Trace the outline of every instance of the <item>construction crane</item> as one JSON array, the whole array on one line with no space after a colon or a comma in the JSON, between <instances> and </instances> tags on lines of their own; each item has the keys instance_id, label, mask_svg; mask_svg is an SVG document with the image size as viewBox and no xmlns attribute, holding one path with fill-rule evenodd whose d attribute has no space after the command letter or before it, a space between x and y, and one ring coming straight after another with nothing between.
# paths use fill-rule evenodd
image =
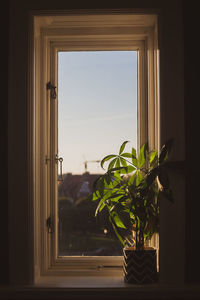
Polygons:
<instances>
[{"instance_id":1,"label":"construction crane","mask_svg":"<svg viewBox=\"0 0 200 300\"><path fill-rule=\"evenodd\" d=\"M88 163L92 162L94 163L98 163L101 161L99 160L88 160L90 161L86 160L84 162L85 172L87 172L88 168Z\"/></svg>"}]
</instances>

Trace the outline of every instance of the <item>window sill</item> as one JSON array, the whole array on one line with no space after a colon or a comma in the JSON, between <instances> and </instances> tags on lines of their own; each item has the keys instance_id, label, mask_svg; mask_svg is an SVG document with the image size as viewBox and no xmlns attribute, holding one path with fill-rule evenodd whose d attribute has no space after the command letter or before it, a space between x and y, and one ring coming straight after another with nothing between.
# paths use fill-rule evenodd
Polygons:
<instances>
[{"instance_id":1,"label":"window sill","mask_svg":"<svg viewBox=\"0 0 200 300\"><path fill-rule=\"evenodd\" d=\"M44 287L67 288L93 288L91 289L98 288L122 288L130 286L123 282L124 281L123 276L118 276L120 275L114 276L106 276L96 275L94 276L44 276L40 277L40 278L35 285L35 287Z\"/></svg>"},{"instance_id":2,"label":"window sill","mask_svg":"<svg viewBox=\"0 0 200 300\"><path fill-rule=\"evenodd\" d=\"M200 298L200 285L184 285L182 286L154 284L156 285L139 285L125 284L121 276L104 277L100 276L92 277L76 277L64 276L60 277L46 276L48 277L43 277L33 286L0 287L0 299L14 300L15 299L21 300L26 299L26 300L30 299L34 300L38 299L43 300L47 299L56 300L67 299L80 300L84 299L91 300L105 299L114 300L118 300L125 299L123 300L139 299L148 300L152 299L157 300L161 299L165 300L170 299L186 299L191 300Z\"/></svg>"}]
</instances>

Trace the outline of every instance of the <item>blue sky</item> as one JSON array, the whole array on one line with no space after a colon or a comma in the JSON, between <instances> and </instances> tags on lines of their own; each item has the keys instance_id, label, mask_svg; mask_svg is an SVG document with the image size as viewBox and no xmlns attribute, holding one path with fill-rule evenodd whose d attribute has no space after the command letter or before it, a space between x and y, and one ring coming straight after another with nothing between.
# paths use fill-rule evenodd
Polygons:
<instances>
[{"instance_id":1,"label":"blue sky","mask_svg":"<svg viewBox=\"0 0 200 300\"><path fill-rule=\"evenodd\" d=\"M130 140L130 145L127 149L131 146L137 147L137 53L134 51L92 51L88 52L59 52L58 57L58 146L59 156L63 157L63 173L70 172L77 174L84 173L84 161L96 160L100 160L108 154L117 153L119 147L124 140ZM99 163L88 163L88 171L91 173L102 173Z\"/></svg>"}]
</instances>

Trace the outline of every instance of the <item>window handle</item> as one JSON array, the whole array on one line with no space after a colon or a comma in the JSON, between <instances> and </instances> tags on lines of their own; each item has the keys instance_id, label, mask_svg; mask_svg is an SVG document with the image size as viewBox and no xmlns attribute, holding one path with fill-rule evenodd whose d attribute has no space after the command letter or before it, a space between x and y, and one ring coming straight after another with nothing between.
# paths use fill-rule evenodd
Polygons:
<instances>
[{"instance_id":1,"label":"window handle","mask_svg":"<svg viewBox=\"0 0 200 300\"><path fill-rule=\"evenodd\" d=\"M53 222L51 216L49 216L46 221L46 225L48 230L48 233L53 233L54 232L53 227Z\"/></svg>"},{"instance_id":2,"label":"window handle","mask_svg":"<svg viewBox=\"0 0 200 300\"><path fill-rule=\"evenodd\" d=\"M60 179L59 177L58 181L63 181L62 167L63 159L62 157L58 157L57 153L55 159L57 164L60 163Z\"/></svg>"},{"instance_id":3,"label":"window handle","mask_svg":"<svg viewBox=\"0 0 200 300\"><path fill-rule=\"evenodd\" d=\"M47 90L50 90L50 93L51 99L56 99L57 96L56 91L56 86L55 86L50 82L49 81L46 85Z\"/></svg>"}]
</instances>

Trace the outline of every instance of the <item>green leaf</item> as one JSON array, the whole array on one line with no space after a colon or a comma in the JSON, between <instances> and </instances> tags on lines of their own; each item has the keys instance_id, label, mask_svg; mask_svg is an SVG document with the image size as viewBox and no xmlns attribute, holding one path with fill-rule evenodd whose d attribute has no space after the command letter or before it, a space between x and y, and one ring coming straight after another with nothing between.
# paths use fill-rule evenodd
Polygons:
<instances>
[{"instance_id":1,"label":"green leaf","mask_svg":"<svg viewBox=\"0 0 200 300\"><path fill-rule=\"evenodd\" d=\"M106 205L105 201L103 204L102 202L102 204L99 208L99 214L102 210Z\"/></svg>"},{"instance_id":2,"label":"green leaf","mask_svg":"<svg viewBox=\"0 0 200 300\"><path fill-rule=\"evenodd\" d=\"M150 155L149 161L151 166L156 162L158 158L158 154L157 151L153 151Z\"/></svg>"},{"instance_id":3,"label":"green leaf","mask_svg":"<svg viewBox=\"0 0 200 300\"><path fill-rule=\"evenodd\" d=\"M111 196L112 195L116 193L117 191L118 193L118 189L113 189L115 188L111 189L108 189L110 190L105 189L105 193L101 198L105 200L108 200Z\"/></svg>"},{"instance_id":4,"label":"green leaf","mask_svg":"<svg viewBox=\"0 0 200 300\"><path fill-rule=\"evenodd\" d=\"M90 200L95 201L99 199L100 199L100 195L98 191L94 192L92 195L92 199Z\"/></svg>"},{"instance_id":5,"label":"green leaf","mask_svg":"<svg viewBox=\"0 0 200 300\"><path fill-rule=\"evenodd\" d=\"M104 179L105 178L101 177L98 182L97 185L98 190L101 197L103 197L104 193L104 188L105 186Z\"/></svg>"},{"instance_id":6,"label":"green leaf","mask_svg":"<svg viewBox=\"0 0 200 300\"><path fill-rule=\"evenodd\" d=\"M138 167L138 161L136 155L136 149L134 148L132 148L132 162L135 167Z\"/></svg>"},{"instance_id":7,"label":"green leaf","mask_svg":"<svg viewBox=\"0 0 200 300\"><path fill-rule=\"evenodd\" d=\"M128 183L129 185L133 185L135 181L136 175L136 171L129 179Z\"/></svg>"},{"instance_id":8,"label":"green leaf","mask_svg":"<svg viewBox=\"0 0 200 300\"><path fill-rule=\"evenodd\" d=\"M127 167L127 163L125 159L121 158L120 157L120 161L122 165L122 166Z\"/></svg>"},{"instance_id":9,"label":"green leaf","mask_svg":"<svg viewBox=\"0 0 200 300\"><path fill-rule=\"evenodd\" d=\"M159 156L159 164L160 164L167 160L170 153L173 145L174 139L171 139L167 141L163 146L161 150L161 152Z\"/></svg>"},{"instance_id":10,"label":"green leaf","mask_svg":"<svg viewBox=\"0 0 200 300\"><path fill-rule=\"evenodd\" d=\"M102 176L99 176L93 183L93 189L96 190L97 188L98 181L99 181Z\"/></svg>"},{"instance_id":11,"label":"green leaf","mask_svg":"<svg viewBox=\"0 0 200 300\"><path fill-rule=\"evenodd\" d=\"M122 170L126 168L127 167L120 166L118 167L116 167L111 170L113 172L117 172Z\"/></svg>"},{"instance_id":12,"label":"green leaf","mask_svg":"<svg viewBox=\"0 0 200 300\"><path fill-rule=\"evenodd\" d=\"M122 157L131 158L134 156L130 153L126 153L128 152L121 154Z\"/></svg>"},{"instance_id":13,"label":"green leaf","mask_svg":"<svg viewBox=\"0 0 200 300\"><path fill-rule=\"evenodd\" d=\"M126 166L128 167L124 167L125 171L126 171L125 174L128 174L133 172L133 170L134 172L136 168L133 166ZM123 174L123 169L121 173Z\"/></svg>"},{"instance_id":14,"label":"green leaf","mask_svg":"<svg viewBox=\"0 0 200 300\"><path fill-rule=\"evenodd\" d=\"M123 206L126 206L127 204L127 200L129 200L129 196L127 196L124 192L123 196L121 196L117 199L119 203Z\"/></svg>"},{"instance_id":15,"label":"green leaf","mask_svg":"<svg viewBox=\"0 0 200 300\"><path fill-rule=\"evenodd\" d=\"M125 141L125 143L124 141L120 148L119 153L119 155L123 152L126 145L129 141Z\"/></svg>"},{"instance_id":16,"label":"green leaf","mask_svg":"<svg viewBox=\"0 0 200 300\"><path fill-rule=\"evenodd\" d=\"M116 155L112 154L110 155L108 155L102 159L101 164L102 169L104 164L104 163L114 157L116 157Z\"/></svg>"},{"instance_id":17,"label":"green leaf","mask_svg":"<svg viewBox=\"0 0 200 300\"><path fill-rule=\"evenodd\" d=\"M99 203L96 209L95 213L95 217L96 217L99 211L99 210L103 204L103 208L105 205L105 200L106 199L102 198ZM102 210L102 209L101 208L101 210Z\"/></svg>"},{"instance_id":18,"label":"green leaf","mask_svg":"<svg viewBox=\"0 0 200 300\"><path fill-rule=\"evenodd\" d=\"M115 212L111 212L113 213L111 214L116 226L120 228L122 228L126 229L125 225L124 224L117 213L118 212L113 211Z\"/></svg>"},{"instance_id":19,"label":"green leaf","mask_svg":"<svg viewBox=\"0 0 200 300\"><path fill-rule=\"evenodd\" d=\"M117 158L115 158L109 163L108 170L111 170L114 166L117 160Z\"/></svg>"},{"instance_id":20,"label":"green leaf","mask_svg":"<svg viewBox=\"0 0 200 300\"><path fill-rule=\"evenodd\" d=\"M146 150L147 144L143 144L143 145L140 150L138 158L138 167L140 168L144 165L146 157Z\"/></svg>"},{"instance_id":21,"label":"green leaf","mask_svg":"<svg viewBox=\"0 0 200 300\"><path fill-rule=\"evenodd\" d=\"M137 173L136 184L136 186L138 186L142 180L143 178L141 172L139 170L135 173Z\"/></svg>"},{"instance_id":22,"label":"green leaf","mask_svg":"<svg viewBox=\"0 0 200 300\"><path fill-rule=\"evenodd\" d=\"M118 199L116 200L115 198L119 198L120 200L121 196L124 196L124 193L121 192L119 193L114 194L109 197L109 201L111 198L112 200L115 199L114 202L118 201ZM120 191L118 190L117 190L118 192Z\"/></svg>"},{"instance_id":23,"label":"green leaf","mask_svg":"<svg viewBox=\"0 0 200 300\"><path fill-rule=\"evenodd\" d=\"M112 190L115 190L115 188L118 189L119 188L119 184L121 184L122 180L121 176L116 171L113 176L112 183ZM115 176L118 175L119 175L119 177Z\"/></svg>"},{"instance_id":24,"label":"green leaf","mask_svg":"<svg viewBox=\"0 0 200 300\"><path fill-rule=\"evenodd\" d=\"M137 158L135 157L137 157L136 153L136 149L132 147L132 153L133 157Z\"/></svg>"},{"instance_id":25,"label":"green leaf","mask_svg":"<svg viewBox=\"0 0 200 300\"><path fill-rule=\"evenodd\" d=\"M111 216L109 216L109 220L112 225L116 235L121 243L122 243L123 246L125 246L125 244L123 240L116 227L112 220Z\"/></svg>"},{"instance_id":26,"label":"green leaf","mask_svg":"<svg viewBox=\"0 0 200 300\"><path fill-rule=\"evenodd\" d=\"M117 167L112 169L112 171L117 171L121 174L128 174L134 171L135 169L135 167L134 166L130 166L122 167L124 166L120 167Z\"/></svg>"},{"instance_id":27,"label":"green leaf","mask_svg":"<svg viewBox=\"0 0 200 300\"><path fill-rule=\"evenodd\" d=\"M120 168L120 160L121 159L117 158L115 167L117 167L114 169Z\"/></svg>"},{"instance_id":28,"label":"green leaf","mask_svg":"<svg viewBox=\"0 0 200 300\"><path fill-rule=\"evenodd\" d=\"M129 166L127 167L128 171L127 173L131 173L137 169L133 166Z\"/></svg>"},{"instance_id":29,"label":"green leaf","mask_svg":"<svg viewBox=\"0 0 200 300\"><path fill-rule=\"evenodd\" d=\"M105 174L104 175L105 183L105 187L109 187L110 184L112 180L110 175L107 173Z\"/></svg>"}]
</instances>

